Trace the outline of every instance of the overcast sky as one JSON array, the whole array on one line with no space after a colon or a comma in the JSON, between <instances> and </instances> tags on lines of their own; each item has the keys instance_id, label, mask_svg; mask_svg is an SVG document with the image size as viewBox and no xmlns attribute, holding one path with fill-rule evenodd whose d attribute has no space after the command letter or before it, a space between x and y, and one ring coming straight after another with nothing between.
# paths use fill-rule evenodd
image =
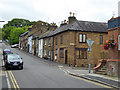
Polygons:
<instances>
[{"instance_id":1,"label":"overcast sky","mask_svg":"<svg viewBox=\"0 0 120 90\"><path fill-rule=\"evenodd\" d=\"M78 20L92 21L103 22L107 22L113 15L113 13L115 14L114 16L117 17L118 15L118 1L120 1L120 0L0 0L0 21L2 20L6 21L4 22L6 23L14 18L18 18L27 19L31 21L38 21L40 20L51 23L52 22L53 22L57 23L58 27L61 22L62 21L66 19L67 20L68 20L69 12L73 12ZM0 27L5 23L0 22Z\"/></svg>"}]
</instances>

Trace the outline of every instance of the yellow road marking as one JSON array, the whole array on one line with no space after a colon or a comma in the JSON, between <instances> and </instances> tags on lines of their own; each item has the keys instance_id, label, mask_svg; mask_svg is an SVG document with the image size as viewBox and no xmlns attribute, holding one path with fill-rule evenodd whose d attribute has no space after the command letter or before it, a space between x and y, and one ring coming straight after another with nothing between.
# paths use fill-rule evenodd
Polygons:
<instances>
[{"instance_id":1,"label":"yellow road marking","mask_svg":"<svg viewBox=\"0 0 120 90\"><path fill-rule=\"evenodd\" d=\"M10 71L15 83L16 83L17 88L19 88L19 86L12 72L13 71Z\"/></svg>"},{"instance_id":2,"label":"yellow road marking","mask_svg":"<svg viewBox=\"0 0 120 90\"><path fill-rule=\"evenodd\" d=\"M14 87L16 90L16 87L11 75L12 74L8 71L10 77Z\"/></svg>"},{"instance_id":3,"label":"yellow road marking","mask_svg":"<svg viewBox=\"0 0 120 90\"><path fill-rule=\"evenodd\" d=\"M112 88L112 87L105 85L95 82L88 80L78 77L76 77L71 75L65 74L74 78L75 78L88 82L94 84L107 88Z\"/></svg>"},{"instance_id":4,"label":"yellow road marking","mask_svg":"<svg viewBox=\"0 0 120 90\"><path fill-rule=\"evenodd\" d=\"M19 86L12 72L13 71L8 71L9 74L12 82L15 89L16 90L18 87L18 90L20 90Z\"/></svg>"}]
</instances>

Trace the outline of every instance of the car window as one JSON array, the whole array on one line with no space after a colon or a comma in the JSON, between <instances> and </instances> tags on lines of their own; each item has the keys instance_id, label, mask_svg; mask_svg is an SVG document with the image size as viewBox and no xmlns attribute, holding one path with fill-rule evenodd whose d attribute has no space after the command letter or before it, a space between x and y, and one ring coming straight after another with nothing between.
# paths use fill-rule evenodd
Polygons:
<instances>
[{"instance_id":1,"label":"car window","mask_svg":"<svg viewBox=\"0 0 120 90\"><path fill-rule=\"evenodd\" d=\"M12 61L17 60L21 59L19 55L13 55L15 54L11 55L8 55L8 60L14 60Z\"/></svg>"},{"instance_id":2,"label":"car window","mask_svg":"<svg viewBox=\"0 0 120 90\"><path fill-rule=\"evenodd\" d=\"M6 49L3 51L12 51L10 49Z\"/></svg>"}]
</instances>

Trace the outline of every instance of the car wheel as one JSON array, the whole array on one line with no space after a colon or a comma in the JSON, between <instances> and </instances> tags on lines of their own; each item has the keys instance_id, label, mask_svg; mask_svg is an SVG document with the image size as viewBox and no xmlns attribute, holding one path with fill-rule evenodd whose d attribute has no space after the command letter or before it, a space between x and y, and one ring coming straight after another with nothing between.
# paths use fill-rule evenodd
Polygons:
<instances>
[{"instance_id":1,"label":"car wheel","mask_svg":"<svg viewBox=\"0 0 120 90\"><path fill-rule=\"evenodd\" d=\"M19 66L19 70L20 68L22 71L23 67L24 66Z\"/></svg>"},{"instance_id":2,"label":"car wheel","mask_svg":"<svg viewBox=\"0 0 120 90\"><path fill-rule=\"evenodd\" d=\"M23 69L23 66L21 66L21 69Z\"/></svg>"},{"instance_id":3,"label":"car wheel","mask_svg":"<svg viewBox=\"0 0 120 90\"><path fill-rule=\"evenodd\" d=\"M6 70L8 70L8 66L5 65Z\"/></svg>"}]
</instances>

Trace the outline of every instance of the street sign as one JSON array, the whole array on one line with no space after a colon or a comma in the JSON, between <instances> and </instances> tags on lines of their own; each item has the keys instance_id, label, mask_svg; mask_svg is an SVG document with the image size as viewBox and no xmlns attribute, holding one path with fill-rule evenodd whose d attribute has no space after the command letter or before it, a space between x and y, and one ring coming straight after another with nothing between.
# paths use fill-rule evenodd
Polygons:
<instances>
[{"instance_id":1,"label":"street sign","mask_svg":"<svg viewBox=\"0 0 120 90\"><path fill-rule=\"evenodd\" d=\"M91 55L91 52L89 52L89 55Z\"/></svg>"},{"instance_id":2,"label":"street sign","mask_svg":"<svg viewBox=\"0 0 120 90\"><path fill-rule=\"evenodd\" d=\"M87 41L89 48L88 47L89 57L89 74L90 72L91 66L90 61L91 51L92 51L91 47L94 42L94 40L90 40L92 39L90 37Z\"/></svg>"},{"instance_id":3,"label":"street sign","mask_svg":"<svg viewBox=\"0 0 120 90\"><path fill-rule=\"evenodd\" d=\"M94 40L90 40L92 39L90 37L87 41L87 42L89 46L90 48L94 42Z\"/></svg>"},{"instance_id":4,"label":"street sign","mask_svg":"<svg viewBox=\"0 0 120 90\"><path fill-rule=\"evenodd\" d=\"M92 51L91 48L88 48L88 52L91 52Z\"/></svg>"}]
</instances>

